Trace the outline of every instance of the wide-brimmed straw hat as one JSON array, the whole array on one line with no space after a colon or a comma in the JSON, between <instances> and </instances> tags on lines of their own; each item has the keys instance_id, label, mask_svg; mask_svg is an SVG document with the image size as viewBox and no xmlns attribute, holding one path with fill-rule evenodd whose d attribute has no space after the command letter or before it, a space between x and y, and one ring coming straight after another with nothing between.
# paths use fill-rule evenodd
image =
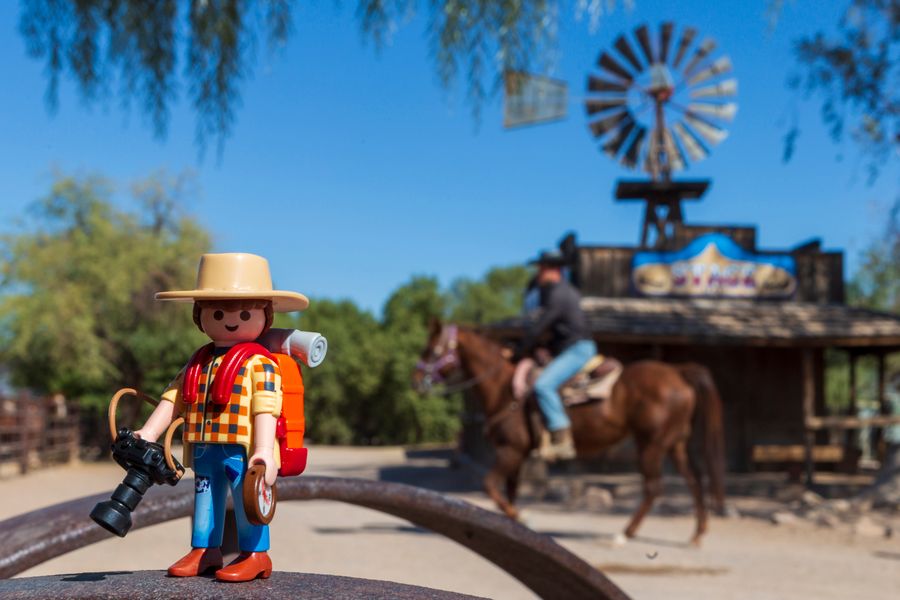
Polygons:
<instances>
[{"instance_id":1,"label":"wide-brimmed straw hat","mask_svg":"<svg viewBox=\"0 0 900 600\"><path fill-rule=\"evenodd\" d=\"M273 301L273 310L277 312L287 312L305 310L310 302L305 295L296 292L273 289L268 262L264 257L247 253L210 253L201 256L198 272L196 290L162 291L155 295L155 299L177 301L215 300L265 299Z\"/></svg>"}]
</instances>

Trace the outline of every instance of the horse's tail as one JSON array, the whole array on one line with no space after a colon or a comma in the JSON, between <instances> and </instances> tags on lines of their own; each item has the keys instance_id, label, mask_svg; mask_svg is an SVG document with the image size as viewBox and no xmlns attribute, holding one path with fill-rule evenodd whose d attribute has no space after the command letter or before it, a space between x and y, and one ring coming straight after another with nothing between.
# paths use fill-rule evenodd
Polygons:
<instances>
[{"instance_id":1,"label":"horse's tail","mask_svg":"<svg viewBox=\"0 0 900 600\"><path fill-rule=\"evenodd\" d=\"M693 421L692 436L700 436L697 440L701 446L709 477L709 491L712 497L714 510L721 513L724 509L724 443L721 399L709 369L704 366L693 363L678 365L678 370L687 383L694 389L697 402Z\"/></svg>"}]
</instances>

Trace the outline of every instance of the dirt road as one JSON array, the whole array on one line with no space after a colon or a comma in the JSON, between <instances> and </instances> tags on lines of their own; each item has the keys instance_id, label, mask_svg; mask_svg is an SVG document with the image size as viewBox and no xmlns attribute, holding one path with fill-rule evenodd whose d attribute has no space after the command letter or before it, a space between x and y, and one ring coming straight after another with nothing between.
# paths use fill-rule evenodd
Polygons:
<instances>
[{"instance_id":1,"label":"dirt road","mask_svg":"<svg viewBox=\"0 0 900 600\"><path fill-rule=\"evenodd\" d=\"M602 512L568 508L559 502L525 502L528 525L548 535L599 568L636 599L795 599L896 598L900 585L900 539L855 535L842 529L826 529L804 520L774 526L766 517L774 505L750 498L734 498L733 503L755 517L714 519L702 549L685 545L694 526L684 497L671 494L645 522L639 538L620 548L612 545L613 536L623 528L634 497L617 498L615 509ZM529 591L510 576L459 545L393 517L362 508L325 501L281 503L272 533L272 556L276 569L383 579L503 599L533 598ZM486 508L491 506L471 477L460 471L450 471L445 460L425 453L410 459L402 449L316 448L311 451L311 473L402 481L446 491ZM42 564L22 575L35 575L104 570L162 569L187 550L190 523L185 519L131 533L124 539L112 538ZM39 471L20 477L0 479L0 519L68 499L112 489L123 474L115 465L83 464Z\"/></svg>"}]
</instances>

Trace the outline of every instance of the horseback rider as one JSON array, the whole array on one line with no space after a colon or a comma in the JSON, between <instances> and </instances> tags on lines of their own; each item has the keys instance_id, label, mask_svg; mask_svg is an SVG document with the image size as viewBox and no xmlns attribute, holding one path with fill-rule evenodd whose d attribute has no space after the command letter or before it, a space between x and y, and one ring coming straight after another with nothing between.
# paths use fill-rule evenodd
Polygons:
<instances>
[{"instance_id":1,"label":"horseback rider","mask_svg":"<svg viewBox=\"0 0 900 600\"><path fill-rule=\"evenodd\" d=\"M548 458L557 460L574 458L576 454L571 431L571 425L558 390L561 385L577 373L598 351L590 334L586 317L580 306L580 292L562 275L566 260L559 251L545 251L529 263L537 266L536 282L540 295L540 309L525 335L517 354L519 358L528 357L542 340L543 335L549 333L549 340L545 345L554 358L545 367L533 387L550 435L551 445L546 453Z\"/></svg>"}]
</instances>

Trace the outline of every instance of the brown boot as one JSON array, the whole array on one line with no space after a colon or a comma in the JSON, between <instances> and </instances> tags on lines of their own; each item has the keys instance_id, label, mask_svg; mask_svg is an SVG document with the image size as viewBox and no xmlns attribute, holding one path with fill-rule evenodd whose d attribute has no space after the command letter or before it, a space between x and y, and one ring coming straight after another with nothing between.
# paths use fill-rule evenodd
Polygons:
<instances>
[{"instance_id":1,"label":"brown boot","mask_svg":"<svg viewBox=\"0 0 900 600\"><path fill-rule=\"evenodd\" d=\"M272 563L266 552L241 552L238 557L227 566L218 570L215 575L217 580L227 582L243 582L250 581L259 577L266 579L271 575L272 569Z\"/></svg>"},{"instance_id":2,"label":"brown boot","mask_svg":"<svg viewBox=\"0 0 900 600\"><path fill-rule=\"evenodd\" d=\"M220 570L224 562L219 548L194 548L190 552L168 568L168 575L174 577L187 577L196 576L211 569Z\"/></svg>"},{"instance_id":3,"label":"brown boot","mask_svg":"<svg viewBox=\"0 0 900 600\"><path fill-rule=\"evenodd\" d=\"M559 430L550 432L550 446L546 448L545 458L550 461L565 460L570 460L576 458L576 452L570 427Z\"/></svg>"}]
</instances>

